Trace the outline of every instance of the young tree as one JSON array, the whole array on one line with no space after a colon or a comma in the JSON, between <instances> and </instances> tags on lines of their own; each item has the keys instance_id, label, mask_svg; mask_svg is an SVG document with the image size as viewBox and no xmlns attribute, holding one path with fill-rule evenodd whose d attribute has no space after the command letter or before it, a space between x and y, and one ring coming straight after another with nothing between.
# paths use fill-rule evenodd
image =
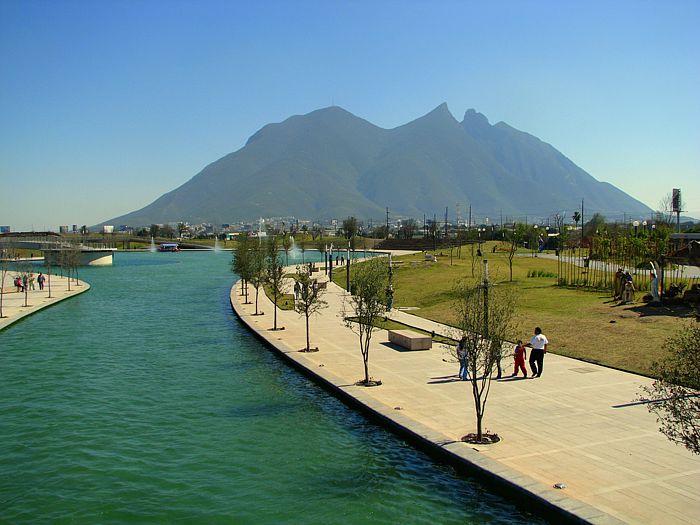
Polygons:
<instances>
[{"instance_id":1,"label":"young tree","mask_svg":"<svg viewBox=\"0 0 700 525\"><path fill-rule=\"evenodd\" d=\"M381 384L381 381L373 380L369 377L368 366L371 337L376 328L375 321L384 313L386 308L387 268L383 258L374 258L357 265L350 282L351 294L349 305L353 316L357 322L353 322L346 314L346 325L359 335L359 344L364 366L364 380L358 381L358 385L371 386Z\"/></svg>"},{"instance_id":2,"label":"young tree","mask_svg":"<svg viewBox=\"0 0 700 525\"><path fill-rule=\"evenodd\" d=\"M652 385L642 388L641 401L649 402L648 410L656 415L660 426L660 431L671 441L682 445L695 454L700 454L700 323L692 321L666 342L670 352L665 361L655 362L652 366L656 379Z\"/></svg>"},{"instance_id":3,"label":"young tree","mask_svg":"<svg viewBox=\"0 0 700 525\"><path fill-rule=\"evenodd\" d=\"M514 222L512 231L509 234L509 245L508 258L509 264L510 282L513 282L513 260L519 246L524 240L526 233L526 227L522 224L515 224Z\"/></svg>"},{"instance_id":4,"label":"young tree","mask_svg":"<svg viewBox=\"0 0 700 525\"><path fill-rule=\"evenodd\" d=\"M76 243L72 243L70 249L68 253L68 262L69 266L72 271L76 285L79 286L78 271L80 265L81 257L81 250L80 245ZM70 275L69 278L70 281Z\"/></svg>"},{"instance_id":5,"label":"young tree","mask_svg":"<svg viewBox=\"0 0 700 525\"><path fill-rule=\"evenodd\" d=\"M244 304L250 304L248 297L248 283L251 275L252 263L252 253L253 245L251 239L246 235L241 235L238 240L235 248L233 252L232 271L238 274L242 281L242 287L245 298Z\"/></svg>"},{"instance_id":6,"label":"young tree","mask_svg":"<svg viewBox=\"0 0 700 525\"><path fill-rule=\"evenodd\" d=\"M285 234L282 238L281 244L283 249L285 253L286 260L285 264L289 266L289 251L291 250L293 243L293 239L291 235L289 235Z\"/></svg>"},{"instance_id":7,"label":"young tree","mask_svg":"<svg viewBox=\"0 0 700 525\"><path fill-rule=\"evenodd\" d=\"M54 261L53 260L52 253L48 251L44 251L44 264L46 268L46 273L48 292L48 298L52 298L51 281L51 272L52 266Z\"/></svg>"},{"instance_id":8,"label":"young tree","mask_svg":"<svg viewBox=\"0 0 700 525\"><path fill-rule=\"evenodd\" d=\"M313 240L317 239L315 238L322 239L323 233L323 228L318 224L314 224L311 230L312 240Z\"/></svg>"},{"instance_id":9,"label":"young tree","mask_svg":"<svg viewBox=\"0 0 700 525\"><path fill-rule=\"evenodd\" d=\"M8 249L3 249L0 253L0 318L5 317L3 310L4 283L7 274L10 270L11 261L15 256L14 250Z\"/></svg>"},{"instance_id":10,"label":"young tree","mask_svg":"<svg viewBox=\"0 0 700 525\"><path fill-rule=\"evenodd\" d=\"M297 313L305 317L306 333L306 348L301 351L308 352L316 351L317 349L311 350L310 345L309 317L327 306L327 302L322 298L323 292L314 281L307 266L303 265L296 277L296 281L298 284L298 292L294 308Z\"/></svg>"},{"instance_id":11,"label":"young tree","mask_svg":"<svg viewBox=\"0 0 700 525\"><path fill-rule=\"evenodd\" d=\"M488 280L488 262L484 261L485 270L483 284L477 285L459 284L456 289L458 299L456 305L460 335L465 338L466 360L476 416L476 433L464 437L479 443L491 441L484 440L484 436L482 424L494 369L500 361L503 344L513 330L515 306L513 294L504 288L490 288Z\"/></svg>"},{"instance_id":12,"label":"young tree","mask_svg":"<svg viewBox=\"0 0 700 525\"><path fill-rule=\"evenodd\" d=\"M283 294L283 266L279 254L277 240L272 236L268 238L266 245L265 263L266 277L266 282L270 288L272 294L274 319L273 324L273 330L277 330L277 306L279 299Z\"/></svg>"},{"instance_id":13,"label":"young tree","mask_svg":"<svg viewBox=\"0 0 700 525\"><path fill-rule=\"evenodd\" d=\"M255 290L255 315L261 315L258 310L259 298L259 293L260 287L266 282L266 274L265 253L261 246L253 243L250 252L250 256L248 280L253 286Z\"/></svg>"},{"instance_id":14,"label":"young tree","mask_svg":"<svg viewBox=\"0 0 700 525\"><path fill-rule=\"evenodd\" d=\"M71 271L70 260L70 246L62 245L59 249L58 255L60 268L61 268L61 276L63 279L64 273L67 275L68 281L67 291L71 291L71 276L70 269Z\"/></svg>"},{"instance_id":15,"label":"young tree","mask_svg":"<svg viewBox=\"0 0 700 525\"><path fill-rule=\"evenodd\" d=\"M357 234L359 227L358 220L354 216L350 216L342 221L342 229L344 237L349 240Z\"/></svg>"}]
</instances>

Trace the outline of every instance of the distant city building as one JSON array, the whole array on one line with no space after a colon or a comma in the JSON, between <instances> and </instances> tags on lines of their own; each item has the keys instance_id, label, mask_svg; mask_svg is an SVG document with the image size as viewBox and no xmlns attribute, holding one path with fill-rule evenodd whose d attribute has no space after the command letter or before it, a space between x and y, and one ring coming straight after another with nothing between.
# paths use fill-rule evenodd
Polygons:
<instances>
[{"instance_id":1,"label":"distant city building","mask_svg":"<svg viewBox=\"0 0 700 525\"><path fill-rule=\"evenodd\" d=\"M72 232L74 233L78 233L78 228L77 224L73 224L72 227Z\"/></svg>"},{"instance_id":2,"label":"distant city building","mask_svg":"<svg viewBox=\"0 0 700 525\"><path fill-rule=\"evenodd\" d=\"M103 225L102 229L102 233L105 234L110 234L114 233L114 226L112 225Z\"/></svg>"},{"instance_id":3,"label":"distant city building","mask_svg":"<svg viewBox=\"0 0 700 525\"><path fill-rule=\"evenodd\" d=\"M60 233L64 234L69 232L69 227L66 225L63 225L59 226L59 233Z\"/></svg>"},{"instance_id":4,"label":"distant city building","mask_svg":"<svg viewBox=\"0 0 700 525\"><path fill-rule=\"evenodd\" d=\"M10 226L0 226L0 234L10 233L11 229L10 230Z\"/></svg>"}]
</instances>

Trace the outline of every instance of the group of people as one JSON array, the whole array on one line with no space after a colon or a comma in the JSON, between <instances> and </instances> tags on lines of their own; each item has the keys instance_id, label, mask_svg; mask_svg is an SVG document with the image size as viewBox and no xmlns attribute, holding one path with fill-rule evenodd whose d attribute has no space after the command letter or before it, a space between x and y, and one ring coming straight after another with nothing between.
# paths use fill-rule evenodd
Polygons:
<instances>
[{"instance_id":1,"label":"group of people","mask_svg":"<svg viewBox=\"0 0 700 525\"><path fill-rule=\"evenodd\" d=\"M17 292L23 292L31 290L35 290L35 278L33 273L25 274L15 276L14 283ZM40 272L40 273L36 279L36 284L37 282L39 286L39 290L44 290L44 284L46 279L44 274Z\"/></svg>"},{"instance_id":2,"label":"group of people","mask_svg":"<svg viewBox=\"0 0 700 525\"><path fill-rule=\"evenodd\" d=\"M621 268L618 268L617 272L615 273L613 286L614 290L614 299L618 299L622 301L623 304L628 304L634 302L634 295L635 289L632 276L629 271L625 271Z\"/></svg>"},{"instance_id":3,"label":"group of people","mask_svg":"<svg viewBox=\"0 0 700 525\"><path fill-rule=\"evenodd\" d=\"M544 354L546 354L549 342L547 338L542 332L541 327L536 327L533 336L528 344L524 345L522 340L518 340L514 355L514 371L511 377L516 377L521 370L526 378L528 374L525 364L527 353L526 347L531 347L529 362L532 373L531 377L541 377L543 369ZM465 381L469 379L469 364L467 344L467 338L463 337L460 341L457 348L457 355L460 365L459 373L458 374L460 379ZM499 366L499 376L500 374L500 364Z\"/></svg>"}]
</instances>

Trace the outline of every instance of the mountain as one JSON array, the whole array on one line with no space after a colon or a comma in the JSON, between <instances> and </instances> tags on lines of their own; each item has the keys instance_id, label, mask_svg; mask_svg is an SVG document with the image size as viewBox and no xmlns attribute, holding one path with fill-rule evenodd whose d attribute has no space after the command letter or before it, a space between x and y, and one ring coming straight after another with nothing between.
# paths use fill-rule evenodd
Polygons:
<instances>
[{"instance_id":1,"label":"mountain","mask_svg":"<svg viewBox=\"0 0 700 525\"><path fill-rule=\"evenodd\" d=\"M457 121L444 103L425 116L393 129L383 129L336 106L289 118L283 122L267 125L251 136L244 147L210 164L186 183L162 196L144 208L105 222L137 226L180 221L222 223L253 220L259 217L295 217L311 219L343 218L352 215L362 219L383 217L387 206L394 216L441 216L446 206L452 209L456 203L473 208L480 215L502 213L506 215L546 217L553 213L578 209L583 198L588 211L597 211L609 217L628 215L649 216L651 209L610 184L598 181L550 145L502 122L491 125L486 117L472 109L467 111L462 122Z\"/></svg>"}]
</instances>

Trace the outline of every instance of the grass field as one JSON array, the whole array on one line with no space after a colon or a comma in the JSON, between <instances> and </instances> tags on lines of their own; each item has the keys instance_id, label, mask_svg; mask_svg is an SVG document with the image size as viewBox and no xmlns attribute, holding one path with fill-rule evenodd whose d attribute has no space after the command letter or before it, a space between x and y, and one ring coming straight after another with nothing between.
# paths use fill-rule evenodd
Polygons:
<instances>
[{"instance_id":1,"label":"grass field","mask_svg":"<svg viewBox=\"0 0 700 525\"><path fill-rule=\"evenodd\" d=\"M640 301L645 292L639 291L635 304L621 305L608 293L556 286L556 277L527 277L534 271L557 275L557 260L534 257L525 250L515 256L513 264L513 282L509 282L508 256L505 252L491 252L493 244L487 243L483 250L484 257L475 257L473 278L471 250L467 247L462 249L461 259L454 250L452 264L448 251L437 252L437 262L426 262L422 253L394 259L401 262L394 267L394 307L417 307L413 314L447 324L457 325L454 287L461 280L474 281L482 278L483 259L488 259L490 282L495 285L513 288L517 298L516 322L518 330L514 337L529 340L535 326L540 326L550 342L549 351L591 362L649 375L651 362L664 358L666 340L692 313L689 308L650 307ZM333 278L341 286L345 286L345 272L342 268Z\"/></svg>"}]
</instances>

